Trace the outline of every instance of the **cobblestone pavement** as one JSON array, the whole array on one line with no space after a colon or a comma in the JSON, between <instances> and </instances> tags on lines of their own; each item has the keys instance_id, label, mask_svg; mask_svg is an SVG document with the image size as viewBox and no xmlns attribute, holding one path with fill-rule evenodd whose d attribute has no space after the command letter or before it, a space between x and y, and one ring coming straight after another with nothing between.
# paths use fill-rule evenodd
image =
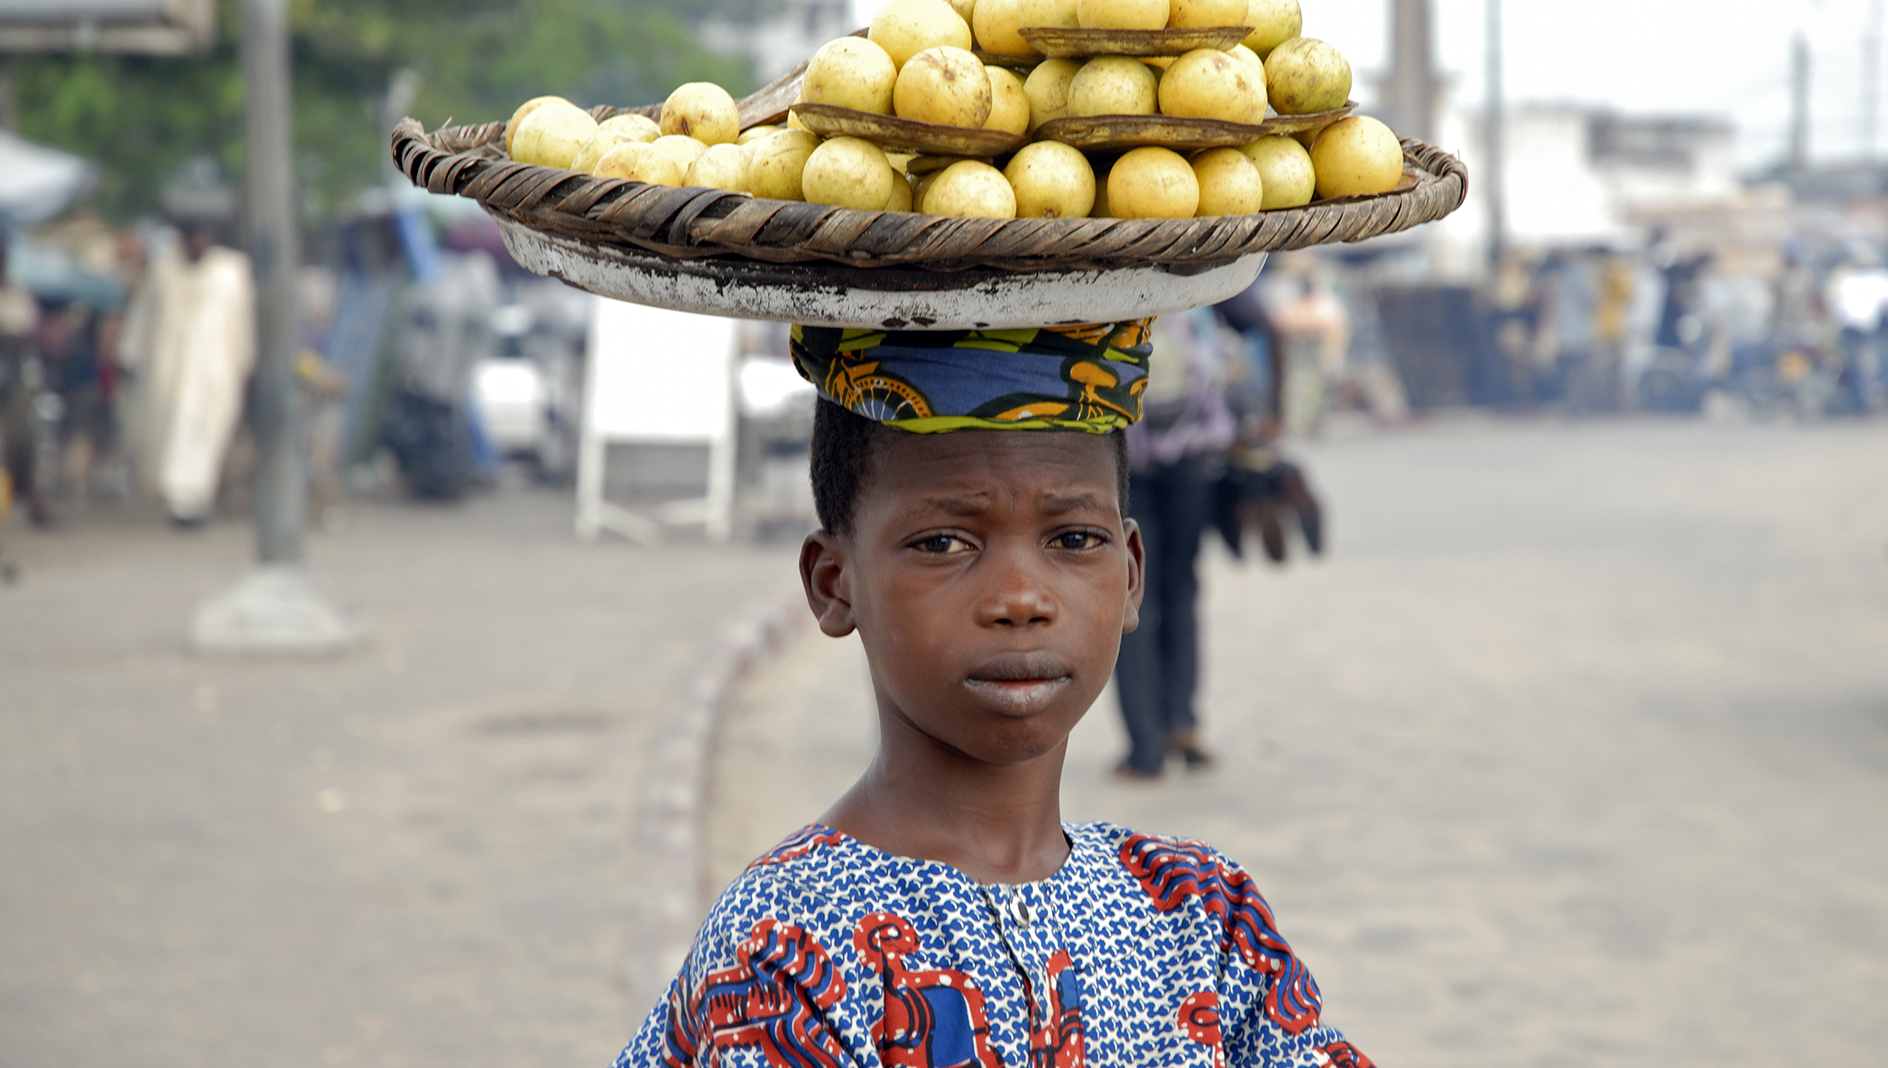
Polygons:
<instances>
[{"instance_id":1,"label":"cobblestone pavement","mask_svg":"<svg viewBox=\"0 0 1888 1068\"><path fill-rule=\"evenodd\" d=\"M1327 561L1278 570L1210 557L1204 724L1222 759L1217 772L1143 788L1115 784L1106 773L1125 746L1109 696L1076 733L1065 779L1065 815L1206 838L1249 866L1323 987L1329 1017L1385 1067L1864 1064L1888 1047L1888 649L1888 426L1775 427L1636 422L1465 426L1319 443L1300 450L1334 517L1335 549ZM747 687L723 724L708 843L719 886L781 835L818 815L869 759L874 728L862 655L814 632Z\"/></svg>"},{"instance_id":2,"label":"cobblestone pavement","mask_svg":"<svg viewBox=\"0 0 1888 1068\"><path fill-rule=\"evenodd\" d=\"M48 536L4 529L25 570L19 585L0 589L0 1029L8 1068L398 1066L607 1065L647 1008L623 990L623 954L637 869L629 823L649 734L705 639L756 595L792 581L792 551L576 544L566 498L527 492L449 509L365 505L343 534L317 536L311 550L318 573L361 609L374 634L365 650L328 662L240 662L194 659L182 647L192 603L234 581L250 558L247 528L229 524L190 536L140 517L92 516Z\"/></svg>"}]
</instances>

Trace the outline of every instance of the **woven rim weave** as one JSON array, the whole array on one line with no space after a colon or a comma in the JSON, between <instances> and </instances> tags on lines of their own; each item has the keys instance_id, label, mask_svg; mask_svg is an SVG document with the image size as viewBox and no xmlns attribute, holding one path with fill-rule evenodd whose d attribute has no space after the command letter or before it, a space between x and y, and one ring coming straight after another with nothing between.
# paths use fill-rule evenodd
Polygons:
<instances>
[{"instance_id":1,"label":"woven rim weave","mask_svg":"<svg viewBox=\"0 0 1888 1068\"><path fill-rule=\"evenodd\" d=\"M1406 178L1401 190L1382 196L1329 201L1249 215L1177 220L1061 219L995 220L867 211L757 198L718 190L658 186L509 161L503 149L503 123L446 127L429 134L410 117L395 129L391 148L395 162L415 185L438 194L460 195L531 228L598 245L632 247L675 258L737 257L771 263L830 263L856 268L900 267L944 271L994 267L1009 270L1078 270L1162 266L1183 274L1207 270L1253 254L1374 238L1442 218L1457 209L1467 196L1467 171L1455 156L1419 141L1404 139ZM743 102L743 126L770 119L775 101L757 96ZM658 108L593 108L598 119L629 110L648 115Z\"/></svg>"}]
</instances>

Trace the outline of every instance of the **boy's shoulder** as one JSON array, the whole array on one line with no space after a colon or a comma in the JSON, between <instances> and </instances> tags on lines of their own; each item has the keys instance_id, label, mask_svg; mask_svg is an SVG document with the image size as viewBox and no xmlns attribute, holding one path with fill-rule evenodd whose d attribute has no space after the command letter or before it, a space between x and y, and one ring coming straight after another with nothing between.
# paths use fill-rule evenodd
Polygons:
<instances>
[{"instance_id":1,"label":"boy's shoulder","mask_svg":"<svg viewBox=\"0 0 1888 1068\"><path fill-rule=\"evenodd\" d=\"M1243 872L1237 864L1216 848L1201 840L1187 837L1146 833L1113 823L1098 821L1089 823L1066 825L1072 841L1078 844L1092 843L1091 852L1104 852L1132 876L1156 868L1169 868L1177 865L1200 869L1223 869L1229 872Z\"/></svg>"}]
</instances>

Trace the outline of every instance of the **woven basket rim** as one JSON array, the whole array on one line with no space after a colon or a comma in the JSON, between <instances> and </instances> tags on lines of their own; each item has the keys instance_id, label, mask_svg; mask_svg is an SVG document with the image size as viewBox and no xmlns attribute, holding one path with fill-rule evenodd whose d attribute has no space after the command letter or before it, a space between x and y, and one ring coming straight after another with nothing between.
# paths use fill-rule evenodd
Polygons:
<instances>
[{"instance_id":1,"label":"woven basket rim","mask_svg":"<svg viewBox=\"0 0 1888 1068\"><path fill-rule=\"evenodd\" d=\"M432 193L466 196L523 225L592 244L633 247L677 259L733 257L772 263L831 263L853 268L896 267L949 271L991 267L1027 271L1162 266L1181 274L1204 271L1256 253L1366 240L1442 218L1461 206L1467 194L1467 171L1457 157L1417 140L1403 139L1406 179L1399 191L1374 197L1328 201L1248 215L1193 219L1037 219L995 220L867 211L757 198L713 189L655 186L510 161L503 149L504 123L446 126L428 134L417 120L406 118L393 130L392 157L413 184ZM784 79L742 102L744 128L778 116ZM658 108L604 108L590 109L599 119L626 112L650 114Z\"/></svg>"}]
</instances>

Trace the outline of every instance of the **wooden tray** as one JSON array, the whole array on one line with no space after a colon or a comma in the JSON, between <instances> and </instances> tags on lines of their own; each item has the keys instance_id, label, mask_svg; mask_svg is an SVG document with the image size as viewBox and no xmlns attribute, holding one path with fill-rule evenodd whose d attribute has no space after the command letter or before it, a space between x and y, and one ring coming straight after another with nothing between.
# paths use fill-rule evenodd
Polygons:
<instances>
[{"instance_id":1,"label":"wooden tray","mask_svg":"<svg viewBox=\"0 0 1888 1068\"><path fill-rule=\"evenodd\" d=\"M1083 150L1105 151L1154 146L1186 151L1217 147L1239 147L1267 136L1289 134L1322 129L1349 115L1356 106L1353 101L1345 107L1311 115L1274 117L1261 124L1244 124L1205 118L1136 115L1069 117L1047 121L1037 130L1037 139L1056 140Z\"/></svg>"},{"instance_id":2,"label":"wooden tray","mask_svg":"<svg viewBox=\"0 0 1888 1068\"><path fill-rule=\"evenodd\" d=\"M1129 30L1032 27L1020 29L1019 34L1044 55L1053 58L1081 58L1105 55L1121 55L1147 57L1178 56L1200 48L1227 50L1243 41L1252 32L1248 26L1231 26L1153 30Z\"/></svg>"},{"instance_id":3,"label":"wooden tray","mask_svg":"<svg viewBox=\"0 0 1888 1068\"><path fill-rule=\"evenodd\" d=\"M808 130L823 137L850 136L867 139L887 148L902 149L930 155L945 155L988 159L1014 150L1026 142L1026 137L1000 131L920 122L823 104L799 103L789 109Z\"/></svg>"},{"instance_id":4,"label":"wooden tray","mask_svg":"<svg viewBox=\"0 0 1888 1068\"><path fill-rule=\"evenodd\" d=\"M972 49L972 54L988 66L999 66L1025 75L1044 60L1045 56L1038 54L1022 56L988 52L981 49Z\"/></svg>"}]
</instances>

